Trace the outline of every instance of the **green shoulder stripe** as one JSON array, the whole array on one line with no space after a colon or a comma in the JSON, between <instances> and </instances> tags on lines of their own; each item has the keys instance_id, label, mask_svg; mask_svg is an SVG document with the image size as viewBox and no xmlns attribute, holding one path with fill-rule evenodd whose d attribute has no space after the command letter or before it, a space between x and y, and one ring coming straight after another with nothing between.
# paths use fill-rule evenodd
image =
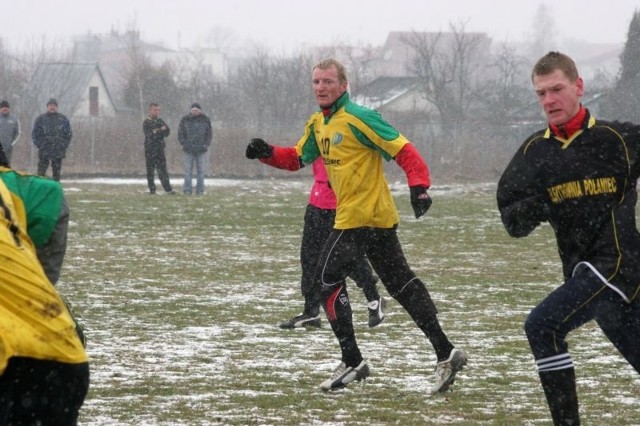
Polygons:
<instances>
[{"instance_id":1,"label":"green shoulder stripe","mask_svg":"<svg viewBox=\"0 0 640 426\"><path fill-rule=\"evenodd\" d=\"M398 138L400 134L397 130L382 118L378 112L351 102L345 106L345 112L359 119L384 141L392 141ZM349 127L356 138L364 145L380 153L386 161L390 161L393 157L377 145L370 141L368 137L361 132L357 127L350 124Z\"/></svg>"},{"instance_id":2,"label":"green shoulder stripe","mask_svg":"<svg viewBox=\"0 0 640 426\"><path fill-rule=\"evenodd\" d=\"M25 207L27 222L27 232L35 245L40 246L48 241L56 226L60 213L64 197L61 185L57 182L43 177L20 173L10 169L0 168L0 177L11 192L21 199Z\"/></svg>"},{"instance_id":3,"label":"green shoulder stripe","mask_svg":"<svg viewBox=\"0 0 640 426\"><path fill-rule=\"evenodd\" d=\"M381 138L387 141L391 141L397 139L400 135L398 131L381 117L379 113L376 111L363 107L352 102L349 102L345 107L346 112L356 117L364 123Z\"/></svg>"},{"instance_id":4,"label":"green shoulder stripe","mask_svg":"<svg viewBox=\"0 0 640 426\"><path fill-rule=\"evenodd\" d=\"M389 161L394 158L388 153L382 149L377 145L370 141L368 137L359 130L355 125L349 124L349 127L354 136L357 138L360 143L377 152L387 161Z\"/></svg>"}]
</instances>

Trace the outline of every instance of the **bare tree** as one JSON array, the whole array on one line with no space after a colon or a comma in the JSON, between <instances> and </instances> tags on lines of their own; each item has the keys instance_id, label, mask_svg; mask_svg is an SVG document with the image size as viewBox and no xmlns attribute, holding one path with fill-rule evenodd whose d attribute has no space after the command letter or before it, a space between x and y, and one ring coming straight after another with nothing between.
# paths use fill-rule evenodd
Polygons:
<instances>
[{"instance_id":1,"label":"bare tree","mask_svg":"<svg viewBox=\"0 0 640 426\"><path fill-rule=\"evenodd\" d=\"M158 66L152 64L148 54L145 50L137 30L127 31L126 37L128 65L124 71L125 75L124 101L126 105L139 111L143 120L149 103L154 102L161 104L165 115L176 117L180 115L184 109L183 91L181 91L174 77L178 74L170 62L165 62Z\"/></svg>"},{"instance_id":2,"label":"bare tree","mask_svg":"<svg viewBox=\"0 0 640 426\"><path fill-rule=\"evenodd\" d=\"M234 72L229 82L241 95L245 110L247 124L251 127L277 132L290 127L294 121L298 121L312 110L310 94L310 74L312 62L309 57L302 55L291 57L281 57L271 56L264 50L258 50L254 56L250 58Z\"/></svg>"},{"instance_id":3,"label":"bare tree","mask_svg":"<svg viewBox=\"0 0 640 426\"><path fill-rule=\"evenodd\" d=\"M415 51L415 58L413 64L413 72L419 77L421 90L424 96L439 112L440 128L443 134L454 137L459 137L462 130L462 125L467 115L474 83L473 78L476 70L480 68L481 60L490 40L483 34L465 32L465 23L456 25L450 24L450 33L422 33L414 32L404 39L405 43Z\"/></svg>"},{"instance_id":4,"label":"bare tree","mask_svg":"<svg viewBox=\"0 0 640 426\"><path fill-rule=\"evenodd\" d=\"M142 48L138 29L129 29L124 35L127 54L127 66L123 71L125 80L127 85L124 91L124 98L125 104L138 110L141 115L141 119L144 119L146 108L145 109L144 77L148 72L151 67L149 59Z\"/></svg>"},{"instance_id":5,"label":"bare tree","mask_svg":"<svg viewBox=\"0 0 640 426\"><path fill-rule=\"evenodd\" d=\"M530 92L524 68L527 64L527 59L517 53L517 48L503 43L493 57L493 61L489 65L489 69L493 71L483 84L480 94L484 105L482 119L492 123L504 123L506 118L514 111L526 105L530 98Z\"/></svg>"},{"instance_id":6,"label":"bare tree","mask_svg":"<svg viewBox=\"0 0 640 426\"><path fill-rule=\"evenodd\" d=\"M173 68L176 72L175 77L177 85L187 91L187 96L193 100L203 99L202 98L205 81L209 76L204 66L205 58L202 49L188 52L193 61L182 61L182 63L173 63Z\"/></svg>"},{"instance_id":7,"label":"bare tree","mask_svg":"<svg viewBox=\"0 0 640 426\"><path fill-rule=\"evenodd\" d=\"M218 26L214 26L208 33L205 39L206 43L224 53L225 54L231 54L236 46L237 42L237 37L235 33L232 29L226 27Z\"/></svg>"},{"instance_id":8,"label":"bare tree","mask_svg":"<svg viewBox=\"0 0 640 426\"><path fill-rule=\"evenodd\" d=\"M0 92L3 98L8 100L12 103L18 99L23 95L22 91L26 86L28 80L26 70L20 67L19 64L18 59L5 49L1 39L0 40Z\"/></svg>"}]
</instances>

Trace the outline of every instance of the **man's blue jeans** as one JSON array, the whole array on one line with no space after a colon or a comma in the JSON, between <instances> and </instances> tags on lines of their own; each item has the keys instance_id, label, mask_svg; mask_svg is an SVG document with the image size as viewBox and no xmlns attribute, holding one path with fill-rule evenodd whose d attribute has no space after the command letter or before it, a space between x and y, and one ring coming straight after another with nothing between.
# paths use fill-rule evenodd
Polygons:
<instances>
[{"instance_id":1,"label":"man's blue jeans","mask_svg":"<svg viewBox=\"0 0 640 426\"><path fill-rule=\"evenodd\" d=\"M192 194L192 183L193 165L196 164L196 195L204 195L205 163L207 151L196 155L184 152L184 175L183 194Z\"/></svg>"}]
</instances>

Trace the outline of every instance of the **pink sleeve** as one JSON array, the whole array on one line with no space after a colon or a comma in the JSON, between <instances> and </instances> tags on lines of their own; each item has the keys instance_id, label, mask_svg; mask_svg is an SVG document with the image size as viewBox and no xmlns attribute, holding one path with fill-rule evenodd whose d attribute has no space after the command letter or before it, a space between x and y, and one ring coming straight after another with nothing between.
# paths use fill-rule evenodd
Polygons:
<instances>
[{"instance_id":1,"label":"pink sleeve","mask_svg":"<svg viewBox=\"0 0 640 426\"><path fill-rule=\"evenodd\" d=\"M309 204L322 209L332 210L336 210L336 199L335 194L331 188L326 170L324 166L322 157L318 157L312 164L313 169L314 181L309 198Z\"/></svg>"}]
</instances>

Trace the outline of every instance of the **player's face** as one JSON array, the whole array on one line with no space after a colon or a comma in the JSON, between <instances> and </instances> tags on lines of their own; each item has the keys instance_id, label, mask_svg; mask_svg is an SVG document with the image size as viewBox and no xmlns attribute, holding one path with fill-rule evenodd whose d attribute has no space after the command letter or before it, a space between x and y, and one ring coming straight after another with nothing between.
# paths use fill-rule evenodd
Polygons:
<instances>
[{"instance_id":1,"label":"player's face","mask_svg":"<svg viewBox=\"0 0 640 426\"><path fill-rule=\"evenodd\" d=\"M149 113L151 117L157 118L159 115L160 111L160 107L158 106L151 106L149 109Z\"/></svg>"},{"instance_id":2,"label":"player's face","mask_svg":"<svg viewBox=\"0 0 640 426\"><path fill-rule=\"evenodd\" d=\"M313 91L318 104L322 108L328 108L347 90L347 82L339 82L338 73L335 67L332 66L327 69L323 69L315 68L312 73L312 81Z\"/></svg>"},{"instance_id":3,"label":"player's face","mask_svg":"<svg viewBox=\"0 0 640 426\"><path fill-rule=\"evenodd\" d=\"M549 123L555 125L561 125L567 122L577 114L580 108L580 99L583 94L583 80L579 77L573 82L560 70L556 70L551 73L544 75L535 75L533 78L533 84L539 103L547 117Z\"/></svg>"},{"instance_id":4,"label":"player's face","mask_svg":"<svg viewBox=\"0 0 640 426\"><path fill-rule=\"evenodd\" d=\"M52 104L48 104L47 107L48 112L53 113L57 112L58 108L56 104L50 103Z\"/></svg>"}]
</instances>

